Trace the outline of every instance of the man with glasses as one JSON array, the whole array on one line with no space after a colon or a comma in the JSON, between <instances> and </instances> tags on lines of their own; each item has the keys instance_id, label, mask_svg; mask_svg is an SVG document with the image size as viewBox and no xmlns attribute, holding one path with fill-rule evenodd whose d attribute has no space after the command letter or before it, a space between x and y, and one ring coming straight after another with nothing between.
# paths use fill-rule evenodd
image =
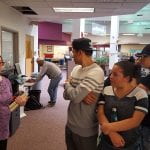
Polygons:
<instances>
[{"instance_id":1,"label":"man with glasses","mask_svg":"<svg viewBox=\"0 0 150 150\"><path fill-rule=\"evenodd\" d=\"M149 100L150 100L150 44L146 45L143 49L142 52L137 54L136 56L138 57L138 62L141 66L142 67L141 72L141 77L139 86L147 91ZM143 150L150 150L150 103L149 106L149 112L144 119L142 123L142 127L143 143Z\"/></svg>"}]
</instances>

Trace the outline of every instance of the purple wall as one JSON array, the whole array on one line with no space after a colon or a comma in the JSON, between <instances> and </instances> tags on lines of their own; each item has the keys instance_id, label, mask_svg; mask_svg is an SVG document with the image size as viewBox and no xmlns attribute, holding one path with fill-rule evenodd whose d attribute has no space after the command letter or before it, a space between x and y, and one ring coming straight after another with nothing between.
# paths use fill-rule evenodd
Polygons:
<instances>
[{"instance_id":1,"label":"purple wall","mask_svg":"<svg viewBox=\"0 0 150 150\"><path fill-rule=\"evenodd\" d=\"M62 33L62 40L65 41L71 42L71 34Z\"/></svg>"},{"instance_id":2,"label":"purple wall","mask_svg":"<svg viewBox=\"0 0 150 150\"><path fill-rule=\"evenodd\" d=\"M67 42L65 41L51 40L45 40L39 39L38 43L39 41L39 44L52 45L67 45Z\"/></svg>"},{"instance_id":3,"label":"purple wall","mask_svg":"<svg viewBox=\"0 0 150 150\"><path fill-rule=\"evenodd\" d=\"M39 44L57 45L67 45L68 42L71 42L71 36L70 34L62 33L62 24L47 22L40 22L38 25L39 42Z\"/></svg>"},{"instance_id":4,"label":"purple wall","mask_svg":"<svg viewBox=\"0 0 150 150\"><path fill-rule=\"evenodd\" d=\"M38 24L38 29L39 39L52 40L62 40L62 24L53 23L49 22L42 22Z\"/></svg>"}]
</instances>

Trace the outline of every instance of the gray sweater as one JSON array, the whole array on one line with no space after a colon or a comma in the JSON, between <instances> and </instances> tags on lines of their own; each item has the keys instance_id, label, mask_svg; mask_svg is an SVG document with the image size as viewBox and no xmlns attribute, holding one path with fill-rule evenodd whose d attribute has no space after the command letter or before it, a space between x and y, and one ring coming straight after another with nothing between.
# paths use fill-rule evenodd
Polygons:
<instances>
[{"instance_id":1,"label":"gray sweater","mask_svg":"<svg viewBox=\"0 0 150 150\"><path fill-rule=\"evenodd\" d=\"M67 126L75 133L81 136L86 137L92 136L98 133L98 123L96 115L96 107L97 103L96 103L89 105L85 104L82 100L83 100L83 98L87 96L89 92L93 91L97 98L97 99L103 88L104 75L103 70L95 63L87 67L81 68L83 67L79 65L75 67L74 68L71 74L71 78L72 78L70 82L65 84L64 97L66 100L70 100L70 103L68 109L68 115Z\"/></svg>"},{"instance_id":2,"label":"gray sweater","mask_svg":"<svg viewBox=\"0 0 150 150\"><path fill-rule=\"evenodd\" d=\"M45 75L47 75L49 79L52 79L60 75L61 73L61 69L55 64L51 62L44 61L44 63L40 72L37 78L37 81L41 80L44 76Z\"/></svg>"}]
</instances>

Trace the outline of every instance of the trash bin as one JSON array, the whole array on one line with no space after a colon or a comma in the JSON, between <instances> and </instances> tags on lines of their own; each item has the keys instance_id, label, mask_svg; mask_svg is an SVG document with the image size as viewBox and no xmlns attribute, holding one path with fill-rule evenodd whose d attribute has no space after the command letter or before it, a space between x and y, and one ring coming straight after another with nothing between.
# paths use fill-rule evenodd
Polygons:
<instances>
[{"instance_id":1,"label":"trash bin","mask_svg":"<svg viewBox=\"0 0 150 150\"><path fill-rule=\"evenodd\" d=\"M42 108L42 104L40 102L41 86L41 81L38 82L33 86L32 87L29 91L29 98L25 106L25 111L30 110L34 110Z\"/></svg>"},{"instance_id":2,"label":"trash bin","mask_svg":"<svg viewBox=\"0 0 150 150\"><path fill-rule=\"evenodd\" d=\"M30 90L29 93L29 97L32 97L30 98L34 97L34 99L38 101L39 102L40 102L40 98L41 90Z\"/></svg>"}]
</instances>

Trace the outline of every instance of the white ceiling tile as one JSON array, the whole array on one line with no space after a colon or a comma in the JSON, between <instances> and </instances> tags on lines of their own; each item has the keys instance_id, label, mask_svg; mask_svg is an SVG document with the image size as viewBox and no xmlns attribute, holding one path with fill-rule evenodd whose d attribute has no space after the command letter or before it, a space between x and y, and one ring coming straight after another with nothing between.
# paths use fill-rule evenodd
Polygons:
<instances>
[{"instance_id":1,"label":"white ceiling tile","mask_svg":"<svg viewBox=\"0 0 150 150\"><path fill-rule=\"evenodd\" d=\"M112 3L116 2L121 3L125 1L126 0L97 0L97 2L109 3L107 2Z\"/></svg>"},{"instance_id":2,"label":"white ceiling tile","mask_svg":"<svg viewBox=\"0 0 150 150\"><path fill-rule=\"evenodd\" d=\"M26 5L23 1L15 0L5 0L7 1L3 1L10 6L22 6Z\"/></svg>"},{"instance_id":3,"label":"white ceiling tile","mask_svg":"<svg viewBox=\"0 0 150 150\"><path fill-rule=\"evenodd\" d=\"M70 0L73 2L82 2L80 3L85 2L83 3L88 3L91 2L89 3L96 2L98 1L96 0Z\"/></svg>"},{"instance_id":4,"label":"white ceiling tile","mask_svg":"<svg viewBox=\"0 0 150 150\"><path fill-rule=\"evenodd\" d=\"M114 9L120 7L121 7L122 3L105 3L107 4L101 3L73 3L73 6L76 7L92 7L102 9L100 8L105 9Z\"/></svg>"},{"instance_id":5,"label":"white ceiling tile","mask_svg":"<svg viewBox=\"0 0 150 150\"><path fill-rule=\"evenodd\" d=\"M72 7L72 3L70 2L47 2L50 7Z\"/></svg>"},{"instance_id":6,"label":"white ceiling tile","mask_svg":"<svg viewBox=\"0 0 150 150\"><path fill-rule=\"evenodd\" d=\"M121 12L120 9L118 9L114 10L115 13L119 15L131 14L135 14L133 13L137 10L134 9L126 8L122 9L121 8Z\"/></svg>"},{"instance_id":7,"label":"white ceiling tile","mask_svg":"<svg viewBox=\"0 0 150 150\"><path fill-rule=\"evenodd\" d=\"M22 1L30 3L31 2L45 2L45 0L22 0Z\"/></svg>"},{"instance_id":8,"label":"white ceiling tile","mask_svg":"<svg viewBox=\"0 0 150 150\"><path fill-rule=\"evenodd\" d=\"M9 6L27 6L34 10L34 11L38 13L38 14L36 17L32 15L30 17L28 14L28 16L31 20L33 19L42 20L46 19L48 20L52 20L52 19L56 21L57 20L77 18L83 18L107 16L125 14L130 13L134 13L138 10L142 8L142 7L150 2L150 0L0 0L2 2L8 5ZM95 8L95 12L93 13L54 13L52 6L55 7L93 7ZM148 10L150 14L150 8L147 9L149 10L145 9L143 10L144 14L148 12ZM146 15L146 16L150 16L150 15Z\"/></svg>"},{"instance_id":9,"label":"white ceiling tile","mask_svg":"<svg viewBox=\"0 0 150 150\"><path fill-rule=\"evenodd\" d=\"M114 11L114 9L95 9L95 13L110 13Z\"/></svg>"},{"instance_id":10,"label":"white ceiling tile","mask_svg":"<svg viewBox=\"0 0 150 150\"><path fill-rule=\"evenodd\" d=\"M122 7L126 8L139 10L140 9L146 5L145 3L124 3L123 2Z\"/></svg>"},{"instance_id":11,"label":"white ceiling tile","mask_svg":"<svg viewBox=\"0 0 150 150\"><path fill-rule=\"evenodd\" d=\"M32 6L32 10L36 12L37 14L44 15L49 15L47 14L51 15L51 13L53 13L54 12L52 8L33 8Z\"/></svg>"},{"instance_id":12,"label":"white ceiling tile","mask_svg":"<svg viewBox=\"0 0 150 150\"><path fill-rule=\"evenodd\" d=\"M71 0L46 0L44 1L51 2L71 2Z\"/></svg>"},{"instance_id":13,"label":"white ceiling tile","mask_svg":"<svg viewBox=\"0 0 150 150\"><path fill-rule=\"evenodd\" d=\"M36 7L43 8L47 8L48 6L47 2L25 2L27 6L28 5L30 7Z\"/></svg>"},{"instance_id":14,"label":"white ceiling tile","mask_svg":"<svg viewBox=\"0 0 150 150\"><path fill-rule=\"evenodd\" d=\"M127 3L134 3L132 2L138 3L142 2L145 3L143 2L147 3L150 2L150 0L131 0L133 1L129 0L124 1Z\"/></svg>"},{"instance_id":15,"label":"white ceiling tile","mask_svg":"<svg viewBox=\"0 0 150 150\"><path fill-rule=\"evenodd\" d=\"M77 2L79 3L73 3L73 7L84 7L82 8L89 7L95 7L97 3L85 3L79 2L81 3Z\"/></svg>"}]
</instances>

